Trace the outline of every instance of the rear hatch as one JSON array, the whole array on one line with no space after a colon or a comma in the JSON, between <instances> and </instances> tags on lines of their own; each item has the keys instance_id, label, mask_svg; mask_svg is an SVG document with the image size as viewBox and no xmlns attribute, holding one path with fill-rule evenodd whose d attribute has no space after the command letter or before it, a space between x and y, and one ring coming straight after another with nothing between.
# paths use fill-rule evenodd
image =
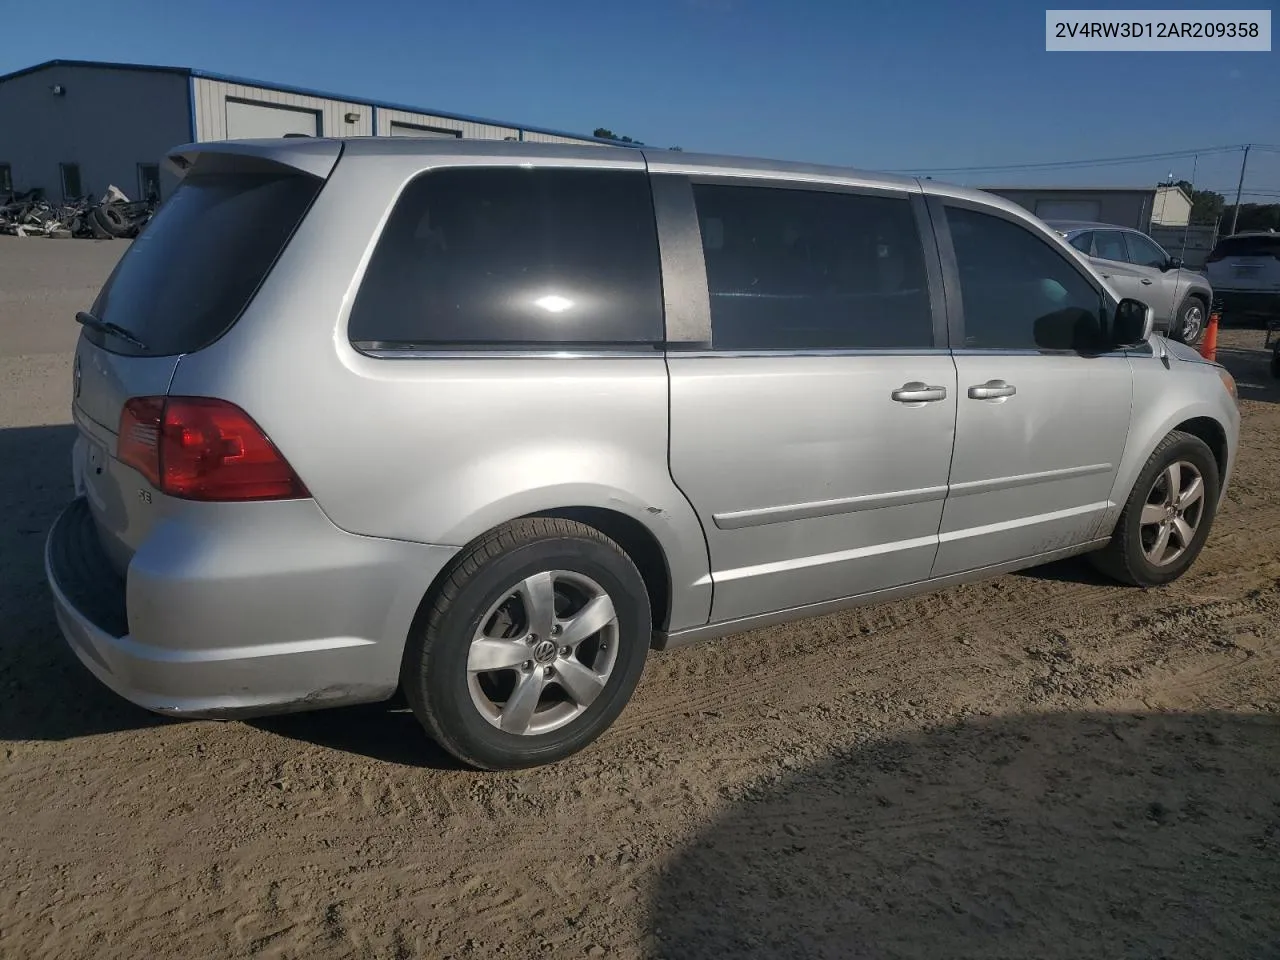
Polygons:
<instances>
[{"instance_id":1,"label":"rear hatch","mask_svg":"<svg viewBox=\"0 0 1280 960\"><path fill-rule=\"evenodd\" d=\"M1276 293L1280 295L1280 234L1227 236L1217 244L1206 260L1207 272L1214 290Z\"/></svg>"},{"instance_id":2,"label":"rear hatch","mask_svg":"<svg viewBox=\"0 0 1280 960\"><path fill-rule=\"evenodd\" d=\"M340 142L312 140L304 145L288 140L203 145L174 153L170 161L184 175L181 183L123 257L86 314L73 365L73 413L79 432L74 455L77 492L86 496L106 554L121 574L150 527L173 507L139 471L117 459L121 414L130 398L165 396L182 356L205 348L229 332L250 302L314 200L342 150Z\"/></svg>"}]
</instances>

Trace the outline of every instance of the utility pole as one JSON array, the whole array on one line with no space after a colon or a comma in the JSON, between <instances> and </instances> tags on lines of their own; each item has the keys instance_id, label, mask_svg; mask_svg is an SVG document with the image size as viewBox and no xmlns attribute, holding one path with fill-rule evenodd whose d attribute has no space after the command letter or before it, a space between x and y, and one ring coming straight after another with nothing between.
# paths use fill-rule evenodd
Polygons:
<instances>
[{"instance_id":1,"label":"utility pole","mask_svg":"<svg viewBox=\"0 0 1280 960\"><path fill-rule=\"evenodd\" d=\"M1231 234L1235 235L1238 222L1242 193L1242 190L1249 151L1251 144L1246 144L1244 147L1241 168L1236 197L1231 229Z\"/></svg>"}]
</instances>

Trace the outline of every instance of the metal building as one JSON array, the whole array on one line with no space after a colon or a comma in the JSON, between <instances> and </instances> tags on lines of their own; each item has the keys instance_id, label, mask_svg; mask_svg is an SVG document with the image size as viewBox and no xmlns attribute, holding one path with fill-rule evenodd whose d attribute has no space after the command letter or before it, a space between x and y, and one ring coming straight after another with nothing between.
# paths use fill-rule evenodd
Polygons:
<instances>
[{"instance_id":1,"label":"metal building","mask_svg":"<svg viewBox=\"0 0 1280 960\"><path fill-rule=\"evenodd\" d=\"M611 143L598 138L360 98L215 74L188 68L84 61L54 60L0 76L0 193L42 188L50 201L103 193L112 183L134 198L168 195L176 183L159 162L172 147L189 142L302 134L333 137L378 136L456 137L578 143Z\"/></svg>"},{"instance_id":2,"label":"metal building","mask_svg":"<svg viewBox=\"0 0 1280 960\"><path fill-rule=\"evenodd\" d=\"M1158 188L1126 187L1009 187L988 186L981 189L1004 197L1025 208L1043 220L1077 220L1109 223L1147 231L1151 225Z\"/></svg>"}]
</instances>

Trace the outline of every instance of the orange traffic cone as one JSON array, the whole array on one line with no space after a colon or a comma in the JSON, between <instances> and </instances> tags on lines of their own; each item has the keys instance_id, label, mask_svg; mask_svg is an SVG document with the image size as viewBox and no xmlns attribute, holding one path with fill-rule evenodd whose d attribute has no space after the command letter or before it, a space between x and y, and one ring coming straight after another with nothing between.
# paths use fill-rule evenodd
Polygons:
<instances>
[{"instance_id":1,"label":"orange traffic cone","mask_svg":"<svg viewBox=\"0 0 1280 960\"><path fill-rule=\"evenodd\" d=\"M1220 311L1215 309L1210 312L1209 319L1200 347L1200 353L1203 358L1211 362L1216 362L1216 355L1220 316Z\"/></svg>"}]
</instances>

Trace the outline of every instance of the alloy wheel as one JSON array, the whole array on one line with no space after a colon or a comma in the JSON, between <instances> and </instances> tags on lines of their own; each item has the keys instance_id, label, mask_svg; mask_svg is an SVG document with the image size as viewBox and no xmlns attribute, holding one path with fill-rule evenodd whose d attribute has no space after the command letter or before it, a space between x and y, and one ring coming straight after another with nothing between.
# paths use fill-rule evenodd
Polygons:
<instances>
[{"instance_id":1,"label":"alloy wheel","mask_svg":"<svg viewBox=\"0 0 1280 960\"><path fill-rule=\"evenodd\" d=\"M1204 481L1199 469L1186 460L1177 460L1165 467L1156 478L1148 494L1140 516L1140 535L1143 552L1150 563L1158 567L1166 566L1176 561L1191 545L1204 513Z\"/></svg>"},{"instance_id":2,"label":"alloy wheel","mask_svg":"<svg viewBox=\"0 0 1280 960\"><path fill-rule=\"evenodd\" d=\"M1193 302L1186 310L1183 315L1183 321L1181 333L1181 339L1184 343L1193 344L1199 335L1204 323L1204 311L1198 302Z\"/></svg>"},{"instance_id":3,"label":"alloy wheel","mask_svg":"<svg viewBox=\"0 0 1280 960\"><path fill-rule=\"evenodd\" d=\"M595 580L580 573L560 570L535 573L509 588L484 614L468 650L468 685L473 705L492 726L515 735L537 735L559 730L585 712L604 689L618 659L619 634L617 613L607 592Z\"/></svg>"}]
</instances>

